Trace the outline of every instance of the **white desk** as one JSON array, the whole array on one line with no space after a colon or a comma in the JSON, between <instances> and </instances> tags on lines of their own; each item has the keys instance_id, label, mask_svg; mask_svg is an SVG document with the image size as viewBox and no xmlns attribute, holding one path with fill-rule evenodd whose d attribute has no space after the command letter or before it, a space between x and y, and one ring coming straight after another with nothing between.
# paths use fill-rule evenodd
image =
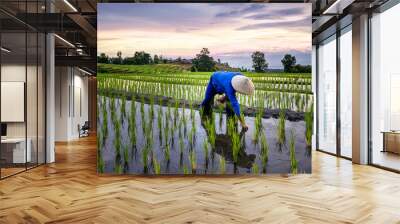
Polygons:
<instances>
[{"instance_id":1,"label":"white desk","mask_svg":"<svg viewBox=\"0 0 400 224\"><path fill-rule=\"evenodd\" d=\"M26 149L26 153L25 150L25 138L4 138L6 139L1 139L1 143L2 145L13 146L12 151L13 149L13 158L12 162L15 163L20 163L31 162L31 139L28 138L26 142L28 143Z\"/></svg>"}]
</instances>

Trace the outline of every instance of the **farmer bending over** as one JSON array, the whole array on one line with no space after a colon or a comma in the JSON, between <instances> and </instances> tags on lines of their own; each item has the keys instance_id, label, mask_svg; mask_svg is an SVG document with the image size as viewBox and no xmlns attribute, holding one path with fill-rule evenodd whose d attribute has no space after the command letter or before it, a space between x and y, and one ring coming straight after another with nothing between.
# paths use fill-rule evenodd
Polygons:
<instances>
[{"instance_id":1,"label":"farmer bending over","mask_svg":"<svg viewBox=\"0 0 400 224\"><path fill-rule=\"evenodd\" d=\"M245 121L240 115L240 106L236 97L236 92L247 95L252 95L254 92L254 85L252 81L247 77L238 72L214 72L210 79L206 90L205 97L201 105L203 109L204 115L210 116L212 112L212 105L214 101L214 96L217 94L225 94L217 100L221 103L228 101L226 108L227 117L231 117L235 114L240 122L242 127L242 130L247 131L248 127L245 122Z\"/></svg>"}]
</instances>

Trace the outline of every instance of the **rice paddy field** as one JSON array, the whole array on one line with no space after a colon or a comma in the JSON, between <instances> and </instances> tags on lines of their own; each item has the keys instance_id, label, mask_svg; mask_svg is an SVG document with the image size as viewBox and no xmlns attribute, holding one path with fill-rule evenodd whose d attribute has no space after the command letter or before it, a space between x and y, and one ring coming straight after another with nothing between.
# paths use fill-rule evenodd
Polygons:
<instances>
[{"instance_id":1,"label":"rice paddy field","mask_svg":"<svg viewBox=\"0 0 400 224\"><path fill-rule=\"evenodd\" d=\"M237 118L226 117L225 106L216 103L211 117L205 118L199 105L203 99L207 84L212 72L188 72L183 66L169 64L151 65L121 65L98 64L98 173L133 174L251 174L274 173L311 173L311 157L310 148L312 133L312 117L313 97L311 89L311 74L275 73L242 73L253 80L256 90L253 96L237 94L243 116L249 128L248 132L243 132Z\"/></svg>"}]
</instances>

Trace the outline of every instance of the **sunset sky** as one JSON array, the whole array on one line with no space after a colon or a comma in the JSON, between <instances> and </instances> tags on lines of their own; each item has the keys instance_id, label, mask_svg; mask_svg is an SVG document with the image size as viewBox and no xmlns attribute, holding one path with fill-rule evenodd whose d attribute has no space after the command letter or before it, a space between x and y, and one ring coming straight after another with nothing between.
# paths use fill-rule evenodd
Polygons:
<instances>
[{"instance_id":1,"label":"sunset sky","mask_svg":"<svg viewBox=\"0 0 400 224\"><path fill-rule=\"evenodd\" d=\"M194 57L204 47L208 48L216 61L219 57L222 62L226 62L235 67L251 67L251 53L258 50L264 52L271 68L282 68L280 61L284 54L290 53L296 56L298 64L311 64L311 4L245 3L236 4L208 3L195 4L191 3L143 3L139 4L119 3L104 3L98 5L98 52L107 54L114 57L118 51L122 51L122 57L132 56L135 51L145 51L153 55L157 54L169 58L175 58L180 57L189 59Z\"/></svg>"}]
</instances>

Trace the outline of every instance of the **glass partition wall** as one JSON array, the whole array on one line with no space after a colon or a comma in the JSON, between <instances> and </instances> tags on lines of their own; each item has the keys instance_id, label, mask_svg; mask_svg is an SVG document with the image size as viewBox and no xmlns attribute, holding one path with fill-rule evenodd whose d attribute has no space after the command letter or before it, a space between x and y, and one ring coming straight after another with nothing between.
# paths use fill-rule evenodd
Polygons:
<instances>
[{"instance_id":1,"label":"glass partition wall","mask_svg":"<svg viewBox=\"0 0 400 224\"><path fill-rule=\"evenodd\" d=\"M319 43L316 49L317 59L317 105L316 123L317 127L317 150L349 159L352 157L352 65L352 27L349 25L323 41Z\"/></svg>"},{"instance_id":2,"label":"glass partition wall","mask_svg":"<svg viewBox=\"0 0 400 224\"><path fill-rule=\"evenodd\" d=\"M370 144L370 163L377 166L400 172L400 102L399 98L400 94L400 68L398 65L398 57L400 50L400 34L397 29L400 18L400 3L382 12L374 14L371 19L371 53L370 102L370 140L372 144Z\"/></svg>"},{"instance_id":3,"label":"glass partition wall","mask_svg":"<svg viewBox=\"0 0 400 224\"><path fill-rule=\"evenodd\" d=\"M0 156L0 179L4 178L37 166L41 164L45 163L45 56L45 35L26 24L4 11L0 11L0 45L1 49L0 64L0 90L0 109L1 133ZM39 1L33 2L18 2L18 8L24 12L34 13L42 9L37 5ZM3 2L0 6L9 3Z\"/></svg>"}]
</instances>

